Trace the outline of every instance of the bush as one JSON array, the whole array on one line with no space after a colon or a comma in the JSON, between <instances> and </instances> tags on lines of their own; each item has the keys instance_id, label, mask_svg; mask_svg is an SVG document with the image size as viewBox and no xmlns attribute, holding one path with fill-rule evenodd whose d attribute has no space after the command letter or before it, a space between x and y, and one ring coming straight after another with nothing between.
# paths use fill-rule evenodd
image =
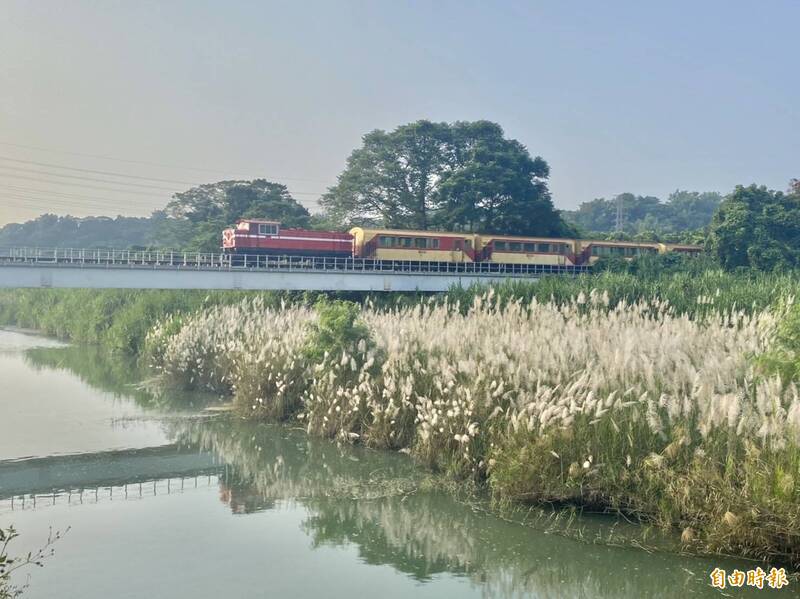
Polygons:
<instances>
[{"instance_id":1,"label":"bush","mask_svg":"<svg viewBox=\"0 0 800 599\"><path fill-rule=\"evenodd\" d=\"M778 374L784 382L796 381L800 380L800 303L786 307L784 317L777 329L773 346L771 350L759 357L757 361L763 372L768 375Z\"/></svg>"},{"instance_id":2,"label":"bush","mask_svg":"<svg viewBox=\"0 0 800 599\"><path fill-rule=\"evenodd\" d=\"M334 356L337 361L343 352L352 352L360 341L369 339L369 332L364 324L359 321L360 308L357 304L347 301L337 300L331 301L323 297L316 305L318 317L316 321L309 323L309 335L304 350L304 354L307 360L313 364L318 364L322 362L329 356Z\"/></svg>"}]
</instances>

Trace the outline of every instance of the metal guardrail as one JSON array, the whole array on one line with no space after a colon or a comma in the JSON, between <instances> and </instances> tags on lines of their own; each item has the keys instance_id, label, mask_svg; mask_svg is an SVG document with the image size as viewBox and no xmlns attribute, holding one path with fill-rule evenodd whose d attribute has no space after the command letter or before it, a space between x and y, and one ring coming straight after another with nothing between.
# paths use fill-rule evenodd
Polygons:
<instances>
[{"instance_id":1,"label":"metal guardrail","mask_svg":"<svg viewBox=\"0 0 800 599\"><path fill-rule=\"evenodd\" d=\"M541 264L502 264L482 262L470 263L381 260L345 257L322 257L211 253L168 251L153 251L56 248L0 248L0 266L27 265L90 268L131 268L150 269L305 272L410 273L441 274L461 274L496 277L501 276L515 277L536 276L547 274L574 275L587 272L587 266L565 266Z\"/></svg>"}]
</instances>

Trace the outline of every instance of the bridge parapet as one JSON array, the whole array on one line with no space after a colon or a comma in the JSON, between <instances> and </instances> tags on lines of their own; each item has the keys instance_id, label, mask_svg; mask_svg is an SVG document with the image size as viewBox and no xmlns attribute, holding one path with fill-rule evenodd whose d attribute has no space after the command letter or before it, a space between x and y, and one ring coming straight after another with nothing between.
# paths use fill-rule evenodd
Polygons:
<instances>
[{"instance_id":1,"label":"bridge parapet","mask_svg":"<svg viewBox=\"0 0 800 599\"><path fill-rule=\"evenodd\" d=\"M53 248L0 248L0 287L214 289L353 291L444 291L453 286L466 286L476 283L497 283L510 280L535 280L544 275L572 276L586 272L586 267L522 264L467 263L387 260L375 260L359 258L258 255L233 255L221 253Z\"/></svg>"}]
</instances>

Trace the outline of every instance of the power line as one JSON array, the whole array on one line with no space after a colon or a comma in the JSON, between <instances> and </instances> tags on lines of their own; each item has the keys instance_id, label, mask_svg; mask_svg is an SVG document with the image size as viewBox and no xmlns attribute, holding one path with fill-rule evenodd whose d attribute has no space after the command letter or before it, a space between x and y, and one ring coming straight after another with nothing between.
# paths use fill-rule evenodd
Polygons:
<instances>
[{"instance_id":1,"label":"power line","mask_svg":"<svg viewBox=\"0 0 800 599\"><path fill-rule=\"evenodd\" d=\"M96 207L102 207L109 210L117 210L121 209L119 201L107 197L89 196L69 193L61 190L56 191L36 188L31 188L0 181L0 196L5 195L9 192L2 192L3 189L19 194L26 194L34 199L45 202L49 201L54 198L65 200L73 200L72 206L76 208L85 207L89 205ZM149 197L155 205L149 206L135 206L139 208L146 208L152 210L163 210L166 206L164 199L150 194L125 190L123 193L133 193ZM127 202L131 202L131 198L125 198ZM317 208L313 204L310 208ZM96 186L86 186L94 188Z\"/></svg>"},{"instance_id":2,"label":"power line","mask_svg":"<svg viewBox=\"0 0 800 599\"><path fill-rule=\"evenodd\" d=\"M55 211L85 211L92 212L99 215L107 215L110 210L108 207L101 207L86 204L76 205L70 202L63 203L58 200L46 199L39 199L11 194L3 194L4 203L11 204L19 207L47 211L58 209ZM121 211L116 213L121 214Z\"/></svg>"},{"instance_id":3,"label":"power line","mask_svg":"<svg viewBox=\"0 0 800 599\"><path fill-rule=\"evenodd\" d=\"M4 203L16 200L16 205L34 209L39 209L47 211L54 210L67 210L84 211L88 210L99 211L99 213L112 214L127 212L119 207L114 208L103 205L88 203L76 204L68 200L55 199L51 198L41 198L12 193L7 193L2 195ZM150 215L157 210L147 206L137 206L136 210L128 209L127 213L134 212L142 214Z\"/></svg>"},{"instance_id":4,"label":"power line","mask_svg":"<svg viewBox=\"0 0 800 599\"><path fill-rule=\"evenodd\" d=\"M104 198L69 195L63 196L57 193L43 192L39 190L34 190L13 186L0 187L0 197L9 194L23 195L35 200L45 202L50 201L67 202L76 207L91 205L97 207L102 207L110 210L114 210L128 208L142 208L152 210L156 210L163 209L164 205L158 198L151 198L149 202L144 198L122 204Z\"/></svg>"},{"instance_id":5,"label":"power line","mask_svg":"<svg viewBox=\"0 0 800 599\"><path fill-rule=\"evenodd\" d=\"M76 180L83 180L93 182L106 183L114 185L128 186L147 189L154 189L160 191L165 191L171 193L175 193L175 189L145 184L105 179L60 173L54 173L42 170L0 165L0 169L43 175L50 177L55 177L66 178Z\"/></svg>"},{"instance_id":6,"label":"power line","mask_svg":"<svg viewBox=\"0 0 800 599\"><path fill-rule=\"evenodd\" d=\"M10 184L5 184L1 189L6 189L14 192L18 192L34 194L44 194L50 196L62 197L68 199L73 199L93 201L98 201L102 203L106 203L110 206L116 206L120 203L107 197L89 196L69 193L62 191L56 191L44 189L32 188ZM162 203L163 199L154 197L154 201Z\"/></svg>"},{"instance_id":7,"label":"power line","mask_svg":"<svg viewBox=\"0 0 800 599\"><path fill-rule=\"evenodd\" d=\"M26 180L41 183L72 186L75 187L120 193L140 195L145 195L150 197L154 194L148 192L126 189L117 189L70 182L60 181L55 181L34 177L29 177L22 175L10 174L0 175L0 176Z\"/></svg>"},{"instance_id":8,"label":"power line","mask_svg":"<svg viewBox=\"0 0 800 599\"><path fill-rule=\"evenodd\" d=\"M234 173L227 171L209 169L190 166L171 165L167 164L154 162L121 158L104 155L92 154L62 150L9 142L0 141L0 145L68 155L78 156L124 163L136 164L166 168L189 170L198 172L222 174L229 176ZM329 182L304 178L288 177L269 177L265 175L264 178L292 181L299 181L317 183L325 185L329 184Z\"/></svg>"},{"instance_id":9,"label":"power line","mask_svg":"<svg viewBox=\"0 0 800 599\"><path fill-rule=\"evenodd\" d=\"M61 181L43 180L14 174L14 171L39 175L43 175L46 177L56 177L110 184L112 185L133 187L145 189L151 189L167 193L171 195L176 193L175 188L171 188L124 181L119 181L59 173L53 173L36 169L30 169L0 165L0 169L13 172L9 174L0 173L0 176L19 178L57 185L83 186L79 184ZM137 193L133 191L125 189L101 188L95 186L85 185L85 187L120 193ZM290 191L290 195L302 195L318 197L323 194L316 192Z\"/></svg>"},{"instance_id":10,"label":"power line","mask_svg":"<svg viewBox=\"0 0 800 599\"><path fill-rule=\"evenodd\" d=\"M121 177L130 178L140 180L144 180L168 183L173 183L196 186L202 183L195 182L167 179L148 177L121 173L110 171L106 171L80 168L40 162L24 160L0 156L0 160L45 167L62 169L72 171Z\"/></svg>"}]
</instances>

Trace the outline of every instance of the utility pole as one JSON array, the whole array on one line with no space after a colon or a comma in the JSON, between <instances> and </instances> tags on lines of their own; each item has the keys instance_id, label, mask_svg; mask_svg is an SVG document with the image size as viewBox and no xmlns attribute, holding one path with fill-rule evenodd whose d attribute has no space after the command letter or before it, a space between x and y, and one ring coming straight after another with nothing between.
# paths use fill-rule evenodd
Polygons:
<instances>
[{"instance_id":1,"label":"utility pole","mask_svg":"<svg viewBox=\"0 0 800 599\"><path fill-rule=\"evenodd\" d=\"M623 195L619 194L616 199L616 217L615 230L620 233L624 232L624 216Z\"/></svg>"}]
</instances>

